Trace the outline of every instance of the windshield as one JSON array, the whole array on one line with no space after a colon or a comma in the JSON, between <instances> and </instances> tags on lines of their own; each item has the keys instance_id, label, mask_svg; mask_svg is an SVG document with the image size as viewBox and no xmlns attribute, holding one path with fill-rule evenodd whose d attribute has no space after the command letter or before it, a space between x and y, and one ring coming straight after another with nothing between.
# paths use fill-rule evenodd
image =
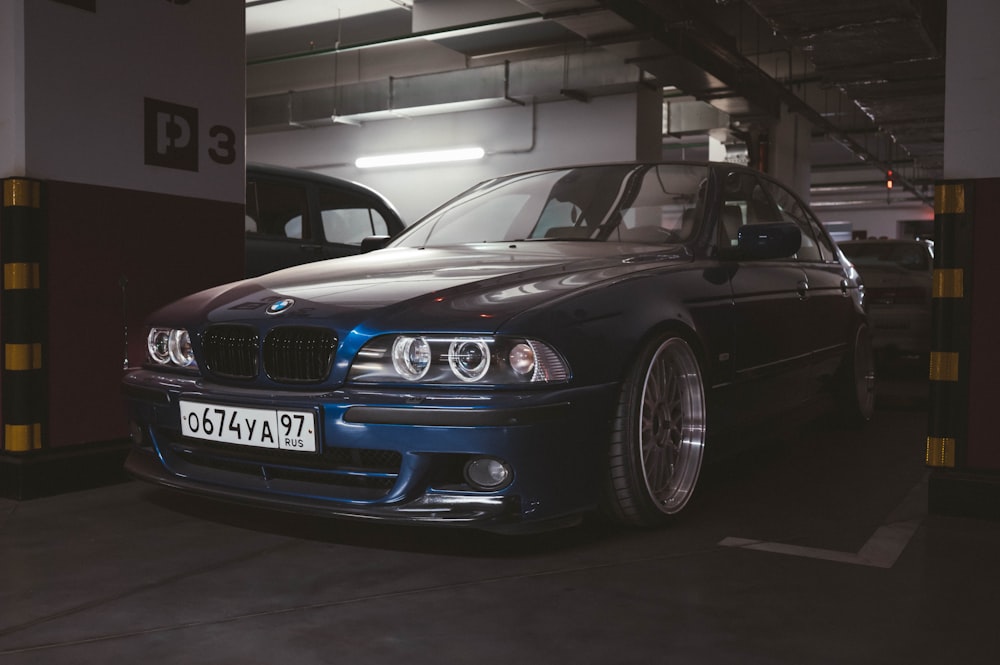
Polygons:
<instances>
[{"instance_id":1,"label":"windshield","mask_svg":"<svg viewBox=\"0 0 1000 665\"><path fill-rule=\"evenodd\" d=\"M931 255L929 248L919 243L897 243L889 241L875 241L868 243L844 243L839 246L846 256L857 266L896 266L910 270L919 271L927 271L931 269Z\"/></svg>"},{"instance_id":2,"label":"windshield","mask_svg":"<svg viewBox=\"0 0 1000 665\"><path fill-rule=\"evenodd\" d=\"M624 164L536 172L505 177L481 184L424 218L397 238L393 246L420 247L489 242L576 240L641 243L677 243L691 239L698 225L704 210L704 183L708 177L707 167L675 164Z\"/></svg>"}]
</instances>

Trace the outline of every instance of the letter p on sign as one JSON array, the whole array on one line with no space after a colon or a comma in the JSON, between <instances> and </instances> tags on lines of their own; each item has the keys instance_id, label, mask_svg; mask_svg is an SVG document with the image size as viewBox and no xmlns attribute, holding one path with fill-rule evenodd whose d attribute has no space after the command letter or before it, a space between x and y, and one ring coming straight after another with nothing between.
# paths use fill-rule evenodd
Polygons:
<instances>
[{"instance_id":1,"label":"letter p on sign","mask_svg":"<svg viewBox=\"0 0 1000 665\"><path fill-rule=\"evenodd\" d=\"M144 98L144 163L148 165L193 171L198 171L199 150L198 145L198 112L196 108L184 106L150 98Z\"/></svg>"}]
</instances>

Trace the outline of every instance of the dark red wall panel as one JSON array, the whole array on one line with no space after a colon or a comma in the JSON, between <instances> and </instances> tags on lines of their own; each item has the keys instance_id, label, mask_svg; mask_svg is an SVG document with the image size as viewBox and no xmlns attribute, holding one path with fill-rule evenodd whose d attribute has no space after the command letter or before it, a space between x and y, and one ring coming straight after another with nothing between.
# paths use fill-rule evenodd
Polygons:
<instances>
[{"instance_id":1,"label":"dark red wall panel","mask_svg":"<svg viewBox=\"0 0 1000 665\"><path fill-rule=\"evenodd\" d=\"M973 218L973 272L971 299L969 402L969 437L966 464L970 470L1000 470L1000 439L995 416L1000 395L1000 308L997 296L1000 279L997 250L1000 246L1000 178L975 180L975 196L972 204Z\"/></svg>"},{"instance_id":2,"label":"dark red wall panel","mask_svg":"<svg viewBox=\"0 0 1000 665\"><path fill-rule=\"evenodd\" d=\"M45 203L48 246L45 285L48 303L47 351L49 419L47 446L56 447L122 438L128 435L118 390L125 359L125 331L127 325L129 361L137 365L143 359L142 321L153 309L188 293L242 277L244 264L243 204L218 202L159 194L61 182L47 182Z\"/></svg>"}]
</instances>

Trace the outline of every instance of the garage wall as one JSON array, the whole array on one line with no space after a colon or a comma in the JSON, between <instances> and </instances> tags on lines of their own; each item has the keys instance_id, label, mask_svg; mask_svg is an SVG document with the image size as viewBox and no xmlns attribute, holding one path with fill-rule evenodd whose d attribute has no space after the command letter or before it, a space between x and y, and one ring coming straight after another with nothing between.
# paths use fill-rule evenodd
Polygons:
<instances>
[{"instance_id":1,"label":"garage wall","mask_svg":"<svg viewBox=\"0 0 1000 665\"><path fill-rule=\"evenodd\" d=\"M31 357L31 371L40 371L46 379L18 398L33 405L42 422L26 423L42 435L26 441L5 438L0 448L0 463L7 452L42 460L56 449L119 440L128 435L118 387L126 362L142 362L142 321L150 311L190 292L243 276L244 128L245 105L244 4L241 0L182 2L119 0L2 0L0 8L0 178L28 178L39 184L40 202L34 216L41 254L31 268L41 276L31 283L42 305L40 337L30 340L42 350ZM16 320L5 303L3 324Z\"/></svg>"},{"instance_id":2,"label":"garage wall","mask_svg":"<svg viewBox=\"0 0 1000 665\"><path fill-rule=\"evenodd\" d=\"M50 306L46 365L48 369L48 400L51 412L45 442L53 448L118 439L128 435L119 389L124 364L138 365L144 357L143 321L155 308L194 291L234 279L234 264L242 270L243 254L242 237L228 224L219 222L242 214L242 207L231 203L50 180L46 182L47 231L50 238L47 273ZM197 238L205 249L180 252L173 238ZM169 229L167 236L155 229ZM142 222L137 224L135 216L141 214Z\"/></svg>"},{"instance_id":3,"label":"garage wall","mask_svg":"<svg viewBox=\"0 0 1000 665\"><path fill-rule=\"evenodd\" d=\"M1000 145L1000 134L996 130L997 107L1000 102L1000 41L996 37L996 30L1000 23L1000 3L977 0L948 0L946 83L944 165L944 177L948 179L1000 177L1000 163L996 158Z\"/></svg>"},{"instance_id":4,"label":"garage wall","mask_svg":"<svg viewBox=\"0 0 1000 665\"><path fill-rule=\"evenodd\" d=\"M28 176L237 202L243 202L242 144L245 88L243 5L239 0L216 0L211 3L136 2L132 0L102 0L98 2L59 2L24 1L24 104L26 121L25 150ZM147 151L149 140L160 142L150 147L154 153L179 157L174 163L154 162Z\"/></svg>"},{"instance_id":5,"label":"garage wall","mask_svg":"<svg viewBox=\"0 0 1000 665\"><path fill-rule=\"evenodd\" d=\"M23 10L20 2L0 2L0 177L22 173L24 169L24 108L23 99L24 89L23 66Z\"/></svg>"},{"instance_id":6,"label":"garage wall","mask_svg":"<svg viewBox=\"0 0 1000 665\"><path fill-rule=\"evenodd\" d=\"M309 169L359 182L378 190L396 205L407 224L459 192L481 180L514 171L589 162L634 160L649 148L636 138L650 136L646 130L649 99L638 93L593 98L589 103L571 101L521 105L513 104L499 108L366 123L359 127L346 125L249 135L247 139L247 160ZM363 170L354 167L357 156L464 146L481 145L488 153L482 161L445 165ZM656 131L648 140L659 150L658 115ZM659 109L659 95L653 95L652 102Z\"/></svg>"}]
</instances>

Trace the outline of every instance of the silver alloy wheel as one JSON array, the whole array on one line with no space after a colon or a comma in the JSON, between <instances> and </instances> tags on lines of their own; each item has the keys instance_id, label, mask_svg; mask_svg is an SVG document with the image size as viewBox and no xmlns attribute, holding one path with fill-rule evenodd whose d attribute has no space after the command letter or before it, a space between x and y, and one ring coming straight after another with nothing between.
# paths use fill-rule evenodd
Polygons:
<instances>
[{"instance_id":1,"label":"silver alloy wheel","mask_svg":"<svg viewBox=\"0 0 1000 665\"><path fill-rule=\"evenodd\" d=\"M672 337L663 341L654 354L645 374L641 394L639 420L639 438L642 472L648 494L656 508L664 514L676 514L687 504L697 482L703 457L705 437L705 399L702 379L698 362L690 346L682 338Z\"/></svg>"}]
</instances>

